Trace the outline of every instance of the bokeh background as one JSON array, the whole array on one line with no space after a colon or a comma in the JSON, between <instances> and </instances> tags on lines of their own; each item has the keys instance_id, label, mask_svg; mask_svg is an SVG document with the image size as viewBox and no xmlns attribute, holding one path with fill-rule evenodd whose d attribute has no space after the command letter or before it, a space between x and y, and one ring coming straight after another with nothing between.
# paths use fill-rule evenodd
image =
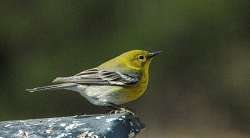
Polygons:
<instances>
[{"instance_id":1,"label":"bokeh background","mask_svg":"<svg viewBox=\"0 0 250 138\"><path fill-rule=\"evenodd\" d=\"M0 120L9 120L48 117L73 115L82 113L89 114L106 112L101 108L91 105L84 98L73 92L67 91L40 93L28 93L24 89L49 84L56 76L69 76L86 69L94 67L110 58L132 49L163 50L163 54L154 60L151 67L151 78L147 93L137 101L127 105L135 110L137 114L146 125L146 129L137 137L142 138L212 138L250 138L250 25L250 0L244 0L158 0L130 0L126 1L110 0L101 1L97 0L29 0L21 1L17 0L9 1L0 1L0 70L1 74L0 85Z\"/></svg>"}]
</instances>

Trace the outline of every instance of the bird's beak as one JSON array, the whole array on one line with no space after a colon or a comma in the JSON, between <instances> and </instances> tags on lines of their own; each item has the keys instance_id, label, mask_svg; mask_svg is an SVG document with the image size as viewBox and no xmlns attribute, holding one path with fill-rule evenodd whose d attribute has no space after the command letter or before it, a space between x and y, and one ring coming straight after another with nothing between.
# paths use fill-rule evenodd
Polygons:
<instances>
[{"instance_id":1,"label":"bird's beak","mask_svg":"<svg viewBox=\"0 0 250 138\"><path fill-rule=\"evenodd\" d=\"M150 52L148 57L151 58L152 58L160 54L162 51L157 51L155 52Z\"/></svg>"}]
</instances>

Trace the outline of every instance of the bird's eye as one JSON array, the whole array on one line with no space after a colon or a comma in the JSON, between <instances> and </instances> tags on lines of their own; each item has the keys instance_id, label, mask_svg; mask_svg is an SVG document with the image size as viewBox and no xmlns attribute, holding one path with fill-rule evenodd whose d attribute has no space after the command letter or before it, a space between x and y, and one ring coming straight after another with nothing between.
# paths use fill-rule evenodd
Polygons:
<instances>
[{"instance_id":1,"label":"bird's eye","mask_svg":"<svg viewBox=\"0 0 250 138\"><path fill-rule=\"evenodd\" d=\"M145 62L146 60L145 56L141 55L139 55L138 58L139 61Z\"/></svg>"}]
</instances>

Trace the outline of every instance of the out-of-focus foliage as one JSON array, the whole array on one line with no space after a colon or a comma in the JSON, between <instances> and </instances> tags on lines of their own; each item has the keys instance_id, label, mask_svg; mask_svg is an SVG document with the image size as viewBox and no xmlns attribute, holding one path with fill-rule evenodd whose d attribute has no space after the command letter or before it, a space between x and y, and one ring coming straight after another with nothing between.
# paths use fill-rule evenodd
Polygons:
<instances>
[{"instance_id":1,"label":"out-of-focus foliage","mask_svg":"<svg viewBox=\"0 0 250 138\"><path fill-rule=\"evenodd\" d=\"M141 99L128 105L135 110L148 127L140 137L170 137L187 138L215 137L242 138L249 137L250 119L250 0L177 0L173 1L161 0L149 0L129 1L107 0L103 1L97 0L31 0L21 1L0 1L0 62L1 66L0 93L0 120L7 120L46 117L71 115L85 113L101 113L105 111L100 107L94 107L76 93L67 91L40 93L26 93L24 89L49 84L51 80L57 76L67 76L95 66L110 58L132 49L163 50L164 54L156 58L152 63L150 84L147 92Z\"/></svg>"}]
</instances>

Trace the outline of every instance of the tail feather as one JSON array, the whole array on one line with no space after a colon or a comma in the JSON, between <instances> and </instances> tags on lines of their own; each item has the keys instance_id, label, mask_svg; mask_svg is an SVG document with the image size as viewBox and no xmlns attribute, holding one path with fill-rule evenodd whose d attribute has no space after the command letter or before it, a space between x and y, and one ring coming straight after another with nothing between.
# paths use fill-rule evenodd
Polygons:
<instances>
[{"instance_id":1,"label":"tail feather","mask_svg":"<svg viewBox=\"0 0 250 138\"><path fill-rule=\"evenodd\" d=\"M30 89L26 89L26 91L31 92L44 91L49 90L64 89L70 87L76 86L78 84L72 83L62 83L64 84L59 84L46 86L38 87Z\"/></svg>"}]
</instances>

